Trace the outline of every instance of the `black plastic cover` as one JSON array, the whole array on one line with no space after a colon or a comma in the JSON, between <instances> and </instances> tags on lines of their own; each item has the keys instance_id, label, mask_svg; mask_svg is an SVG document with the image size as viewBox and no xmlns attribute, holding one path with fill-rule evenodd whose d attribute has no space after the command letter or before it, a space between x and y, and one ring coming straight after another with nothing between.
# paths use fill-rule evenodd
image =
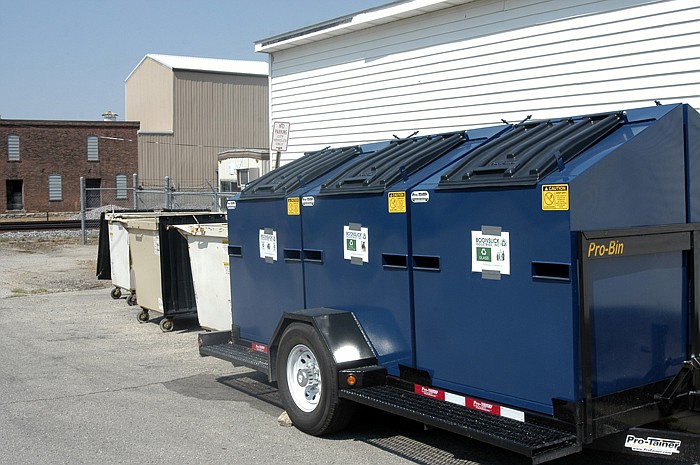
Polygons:
<instances>
[{"instance_id":1,"label":"black plastic cover","mask_svg":"<svg viewBox=\"0 0 700 465\"><path fill-rule=\"evenodd\" d=\"M240 199L282 198L296 190L322 176L361 153L360 146L353 146L343 148L331 149L327 148L319 151L307 153L303 157L272 171L248 184L245 189L241 192Z\"/></svg>"},{"instance_id":2,"label":"black plastic cover","mask_svg":"<svg viewBox=\"0 0 700 465\"><path fill-rule=\"evenodd\" d=\"M394 140L388 146L352 164L321 186L320 195L364 194L381 193L394 184L402 179L406 179L412 174L464 143L467 139L464 132L460 132L433 136Z\"/></svg>"},{"instance_id":3,"label":"black plastic cover","mask_svg":"<svg viewBox=\"0 0 700 465\"><path fill-rule=\"evenodd\" d=\"M105 211L100 214L99 229L98 252L96 275L97 279L102 280L106 280L111 279L111 255L109 241L109 234L108 223L105 219Z\"/></svg>"},{"instance_id":4,"label":"black plastic cover","mask_svg":"<svg viewBox=\"0 0 700 465\"><path fill-rule=\"evenodd\" d=\"M624 123L623 113L607 113L596 115L564 119L528 122L517 124L509 131L477 148L440 178L438 189L461 189L468 188L534 185L556 169L563 169L566 163L608 135Z\"/></svg>"}]
</instances>

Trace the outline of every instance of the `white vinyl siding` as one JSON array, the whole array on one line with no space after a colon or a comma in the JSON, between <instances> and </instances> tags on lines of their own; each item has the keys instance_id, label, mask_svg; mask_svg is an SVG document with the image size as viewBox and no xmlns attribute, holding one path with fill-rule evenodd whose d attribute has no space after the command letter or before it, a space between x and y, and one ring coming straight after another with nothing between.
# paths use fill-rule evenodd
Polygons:
<instances>
[{"instance_id":1,"label":"white vinyl siding","mask_svg":"<svg viewBox=\"0 0 700 465\"><path fill-rule=\"evenodd\" d=\"M49 175L49 201L62 201L62 180L61 175L57 174Z\"/></svg>"},{"instance_id":2,"label":"white vinyl siding","mask_svg":"<svg viewBox=\"0 0 700 465\"><path fill-rule=\"evenodd\" d=\"M8 161L20 161L20 139L18 135L14 134L10 134L7 138L8 150Z\"/></svg>"},{"instance_id":3,"label":"white vinyl siding","mask_svg":"<svg viewBox=\"0 0 700 465\"><path fill-rule=\"evenodd\" d=\"M99 161L99 141L97 136L87 136L87 161Z\"/></svg>"},{"instance_id":4,"label":"white vinyl siding","mask_svg":"<svg viewBox=\"0 0 700 465\"><path fill-rule=\"evenodd\" d=\"M328 145L339 146L407 136L416 131L423 135L497 124L504 120L515 123L530 115L538 119L654 105L655 99L665 103L686 102L700 109L700 4L695 0L603 0L582 2L573 0L478 0L466 4L273 52L271 83L271 121L290 121L289 151L284 154L284 162Z\"/></svg>"},{"instance_id":5,"label":"white vinyl siding","mask_svg":"<svg viewBox=\"0 0 700 465\"><path fill-rule=\"evenodd\" d=\"M116 177L116 199L119 200L127 199L128 195L127 194L127 176L124 174L117 174Z\"/></svg>"}]
</instances>

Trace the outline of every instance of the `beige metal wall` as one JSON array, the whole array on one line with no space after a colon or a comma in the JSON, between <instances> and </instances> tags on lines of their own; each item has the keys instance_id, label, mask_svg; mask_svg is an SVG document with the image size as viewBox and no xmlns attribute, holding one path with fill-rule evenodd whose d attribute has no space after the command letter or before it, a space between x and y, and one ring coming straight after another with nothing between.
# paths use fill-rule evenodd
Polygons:
<instances>
[{"instance_id":1,"label":"beige metal wall","mask_svg":"<svg viewBox=\"0 0 700 465\"><path fill-rule=\"evenodd\" d=\"M208 182L217 187L217 154L226 150L236 148L251 148L266 149L268 145L268 76L254 76L183 71L175 70L174 75L173 104L173 134L146 134L142 132L139 138L139 177L143 185L161 182L166 175L170 177L172 185L181 188L207 188Z\"/></svg>"},{"instance_id":2,"label":"beige metal wall","mask_svg":"<svg viewBox=\"0 0 700 465\"><path fill-rule=\"evenodd\" d=\"M173 132L173 83L174 79L172 70L152 59L148 56L140 65L136 71L131 74L125 83L125 102L126 118L130 120L139 120L141 124L140 132Z\"/></svg>"}]
</instances>

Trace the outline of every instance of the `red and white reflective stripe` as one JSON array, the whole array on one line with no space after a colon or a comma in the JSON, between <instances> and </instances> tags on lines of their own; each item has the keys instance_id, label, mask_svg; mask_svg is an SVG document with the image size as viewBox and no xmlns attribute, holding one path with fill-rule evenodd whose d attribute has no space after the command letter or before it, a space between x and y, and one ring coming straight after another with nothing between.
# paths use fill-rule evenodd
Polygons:
<instances>
[{"instance_id":1,"label":"red and white reflective stripe","mask_svg":"<svg viewBox=\"0 0 700 465\"><path fill-rule=\"evenodd\" d=\"M268 353L268 348L266 345L253 342L251 345L251 348L252 350L257 352Z\"/></svg>"},{"instance_id":2,"label":"red and white reflective stripe","mask_svg":"<svg viewBox=\"0 0 700 465\"><path fill-rule=\"evenodd\" d=\"M488 413L513 419L524 423L524 412L519 411L495 404L484 401L455 394L431 387L414 384L414 391L416 394L459 405L472 409L482 411Z\"/></svg>"}]
</instances>

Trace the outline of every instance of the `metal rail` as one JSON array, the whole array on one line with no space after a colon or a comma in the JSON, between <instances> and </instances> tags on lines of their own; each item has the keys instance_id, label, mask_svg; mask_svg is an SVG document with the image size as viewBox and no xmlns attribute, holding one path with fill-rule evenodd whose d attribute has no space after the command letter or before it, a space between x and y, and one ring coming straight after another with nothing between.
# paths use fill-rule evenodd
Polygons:
<instances>
[{"instance_id":1,"label":"metal rail","mask_svg":"<svg viewBox=\"0 0 700 465\"><path fill-rule=\"evenodd\" d=\"M25 231L53 230L70 229L81 229L81 220L64 220L60 221L32 221L10 222L0 222L0 232ZM95 228L99 227L99 220L86 220L86 228Z\"/></svg>"}]
</instances>

